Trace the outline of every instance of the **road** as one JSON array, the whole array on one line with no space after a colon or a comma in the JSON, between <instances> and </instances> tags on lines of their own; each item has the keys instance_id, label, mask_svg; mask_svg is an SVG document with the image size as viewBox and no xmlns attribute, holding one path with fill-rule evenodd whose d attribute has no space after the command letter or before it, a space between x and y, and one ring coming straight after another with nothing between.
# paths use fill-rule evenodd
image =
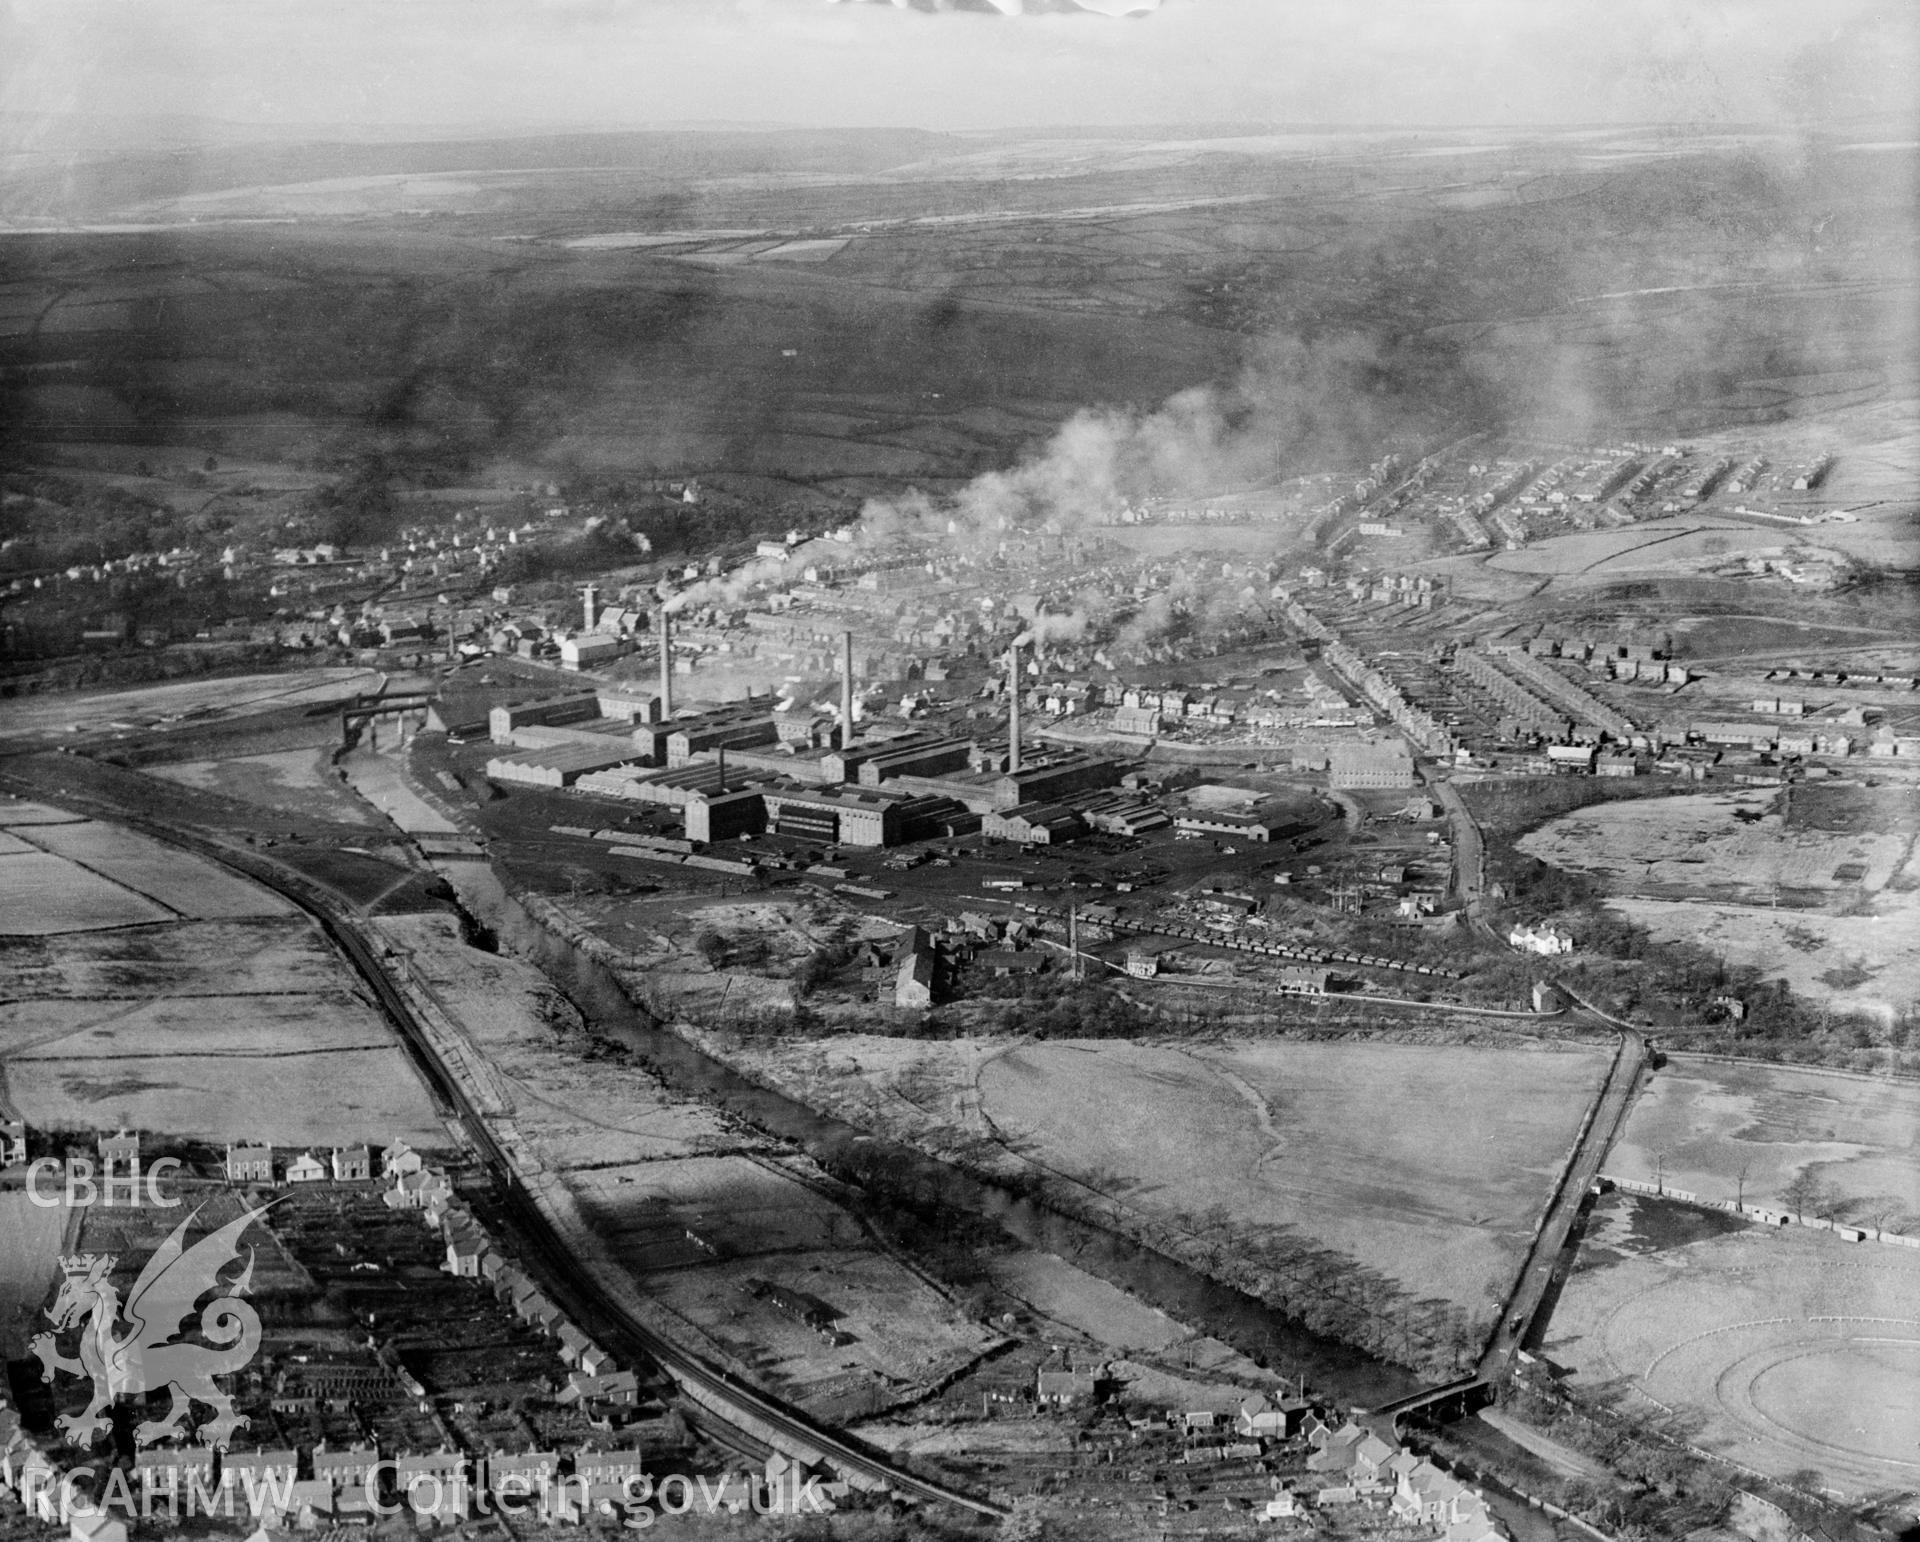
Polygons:
<instances>
[{"instance_id":1,"label":"road","mask_svg":"<svg viewBox=\"0 0 1920 1542\"><path fill-rule=\"evenodd\" d=\"M1566 1166L1546 1216L1533 1241L1492 1340L1479 1362L1478 1371L1490 1383L1497 1383L1511 1371L1514 1358L1533 1327L1578 1214L1621 1127L1646 1061L1646 1042L1638 1032L1623 1029L1610 1074L1589 1113L1574 1154Z\"/></svg>"},{"instance_id":2,"label":"road","mask_svg":"<svg viewBox=\"0 0 1920 1542\"><path fill-rule=\"evenodd\" d=\"M1590 1108L1573 1152L1563 1170L1542 1223L1534 1237L1490 1340L1471 1373L1372 1410L1374 1416L1396 1418L1422 1407L1459 1398L1469 1401L1484 1389L1496 1387L1511 1373L1518 1352L1534 1329L1544 1300L1552 1285L1576 1219L1625 1118L1646 1059L1646 1044L1640 1033L1624 1028L1608 1076Z\"/></svg>"},{"instance_id":3,"label":"road","mask_svg":"<svg viewBox=\"0 0 1920 1542\"><path fill-rule=\"evenodd\" d=\"M1449 780L1427 781L1429 788L1446 813L1453 847L1452 891L1465 905L1471 922L1485 929L1479 910L1485 887L1485 860L1484 843L1478 826L1457 789Z\"/></svg>"},{"instance_id":4,"label":"road","mask_svg":"<svg viewBox=\"0 0 1920 1542\"><path fill-rule=\"evenodd\" d=\"M375 996L434 1092L456 1113L499 1186L527 1267L581 1328L612 1351L641 1355L664 1369L706 1416L729 1426L737 1444L823 1457L844 1475L906 1495L961 1507L990 1518L1005 1515L1001 1508L906 1471L671 1342L624 1310L572 1257L455 1077L440 1063L406 999L342 900L256 851L246 851L36 782L0 775L27 797L52 798L183 848L265 885L311 916Z\"/></svg>"}]
</instances>

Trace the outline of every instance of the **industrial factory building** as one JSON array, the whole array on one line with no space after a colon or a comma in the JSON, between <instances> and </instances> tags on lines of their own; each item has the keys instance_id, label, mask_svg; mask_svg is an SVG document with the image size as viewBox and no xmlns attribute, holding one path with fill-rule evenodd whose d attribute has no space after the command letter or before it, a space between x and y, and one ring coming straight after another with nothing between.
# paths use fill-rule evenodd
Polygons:
<instances>
[{"instance_id":1,"label":"industrial factory building","mask_svg":"<svg viewBox=\"0 0 1920 1542\"><path fill-rule=\"evenodd\" d=\"M1067 841L1084 832L1086 825L1074 810L1063 805L1037 802L1017 806L987 814L982 821L982 834L989 839L1023 843L1049 845Z\"/></svg>"},{"instance_id":2,"label":"industrial factory building","mask_svg":"<svg viewBox=\"0 0 1920 1542\"><path fill-rule=\"evenodd\" d=\"M577 791L671 807L682 807L696 795L721 791L727 773L713 762L672 769L653 768L637 762L584 776L576 784Z\"/></svg>"},{"instance_id":3,"label":"industrial factory building","mask_svg":"<svg viewBox=\"0 0 1920 1542\"><path fill-rule=\"evenodd\" d=\"M665 763L670 767L686 766L697 756L719 750L747 749L775 744L778 739L769 704L761 703L720 709L702 716L654 726L655 730L664 730Z\"/></svg>"},{"instance_id":4,"label":"industrial factory building","mask_svg":"<svg viewBox=\"0 0 1920 1542\"><path fill-rule=\"evenodd\" d=\"M909 775L931 778L967 767L973 743L969 738L917 735L909 739L878 747L875 752L859 760L856 770L857 780L863 785L878 785L891 777Z\"/></svg>"},{"instance_id":5,"label":"industrial factory building","mask_svg":"<svg viewBox=\"0 0 1920 1542\"><path fill-rule=\"evenodd\" d=\"M737 790L695 793L685 803L685 830L688 839L695 842L712 842L737 839L741 836L763 833L767 827L768 814L766 800L760 788L745 788Z\"/></svg>"},{"instance_id":6,"label":"industrial factory building","mask_svg":"<svg viewBox=\"0 0 1920 1542\"><path fill-rule=\"evenodd\" d=\"M1173 821L1177 830L1184 834L1228 837L1258 844L1266 844L1304 827L1297 811L1282 803L1264 803L1244 812L1213 809L1195 809L1179 814Z\"/></svg>"},{"instance_id":7,"label":"industrial factory building","mask_svg":"<svg viewBox=\"0 0 1920 1542\"><path fill-rule=\"evenodd\" d=\"M513 753L496 757L487 762L486 774L492 780L553 788L573 788L583 777L636 763L639 757L633 746L623 739L611 739L605 748L579 744L565 744L542 748L518 750Z\"/></svg>"},{"instance_id":8,"label":"industrial factory building","mask_svg":"<svg viewBox=\"0 0 1920 1542\"><path fill-rule=\"evenodd\" d=\"M890 793L845 787L834 789L768 788L762 791L770 827L778 833L827 843L866 847L897 846L904 838L903 799Z\"/></svg>"},{"instance_id":9,"label":"industrial factory building","mask_svg":"<svg viewBox=\"0 0 1920 1542\"><path fill-rule=\"evenodd\" d=\"M586 692L545 698L513 705L493 706L489 715L490 734L495 743L513 744L516 730L533 725L579 724L602 716L596 693Z\"/></svg>"},{"instance_id":10,"label":"industrial factory building","mask_svg":"<svg viewBox=\"0 0 1920 1542\"><path fill-rule=\"evenodd\" d=\"M1054 757L1036 764L1022 763L1018 770L1010 770L993 783L994 807L1004 810L1035 802L1057 801L1080 792L1110 787L1117 785L1125 768L1120 761L1092 754L1077 753Z\"/></svg>"}]
</instances>

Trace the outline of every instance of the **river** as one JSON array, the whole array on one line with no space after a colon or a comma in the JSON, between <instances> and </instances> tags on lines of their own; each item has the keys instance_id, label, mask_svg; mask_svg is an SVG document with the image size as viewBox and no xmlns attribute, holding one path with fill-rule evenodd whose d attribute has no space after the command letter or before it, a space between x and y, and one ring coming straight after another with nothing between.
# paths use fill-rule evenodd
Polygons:
<instances>
[{"instance_id":1,"label":"river","mask_svg":"<svg viewBox=\"0 0 1920 1542\"><path fill-rule=\"evenodd\" d=\"M1337 1407L1372 1407L1418 1390L1422 1383L1414 1373L1318 1335L1257 1300L1122 1236L1065 1215L908 1147L883 1142L888 1156L949 1207L991 1219L1020 1244L1059 1256L1204 1331L1290 1378L1305 1376L1310 1390ZM489 867L453 862L442 869L472 914L497 933L502 948L535 963L601 1033L629 1047L675 1090L707 1100L779 1138L788 1139L824 1165L831 1165L858 1145L871 1147L875 1137L748 1079L683 1039L629 999L611 970L535 921L505 890Z\"/></svg>"}]
</instances>

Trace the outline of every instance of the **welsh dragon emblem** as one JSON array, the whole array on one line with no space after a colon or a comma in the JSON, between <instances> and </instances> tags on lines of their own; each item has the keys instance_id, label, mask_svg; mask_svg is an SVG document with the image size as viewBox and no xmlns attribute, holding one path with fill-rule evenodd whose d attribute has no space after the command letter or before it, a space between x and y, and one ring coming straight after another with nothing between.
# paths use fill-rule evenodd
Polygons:
<instances>
[{"instance_id":1,"label":"welsh dragon emblem","mask_svg":"<svg viewBox=\"0 0 1920 1542\"><path fill-rule=\"evenodd\" d=\"M57 1418L69 1443L88 1447L111 1427L105 1412L119 1396L168 1389L172 1401L165 1419L141 1422L134 1435L142 1447L176 1431L196 1401L213 1407L216 1415L200 1429L205 1444L224 1449L235 1430L247 1423L212 1379L244 1368L260 1346L261 1326L254 1308L244 1300L254 1271L251 1247L239 1276L224 1282L219 1273L239 1257L238 1238L268 1207L250 1210L188 1247L183 1240L199 1209L188 1215L147 1262L122 1307L111 1277L118 1259L110 1255L62 1256L63 1283L47 1315L55 1330L37 1335L29 1346L44 1366L43 1379L52 1383L59 1371L93 1380L92 1399L84 1413ZM218 1291L199 1314L199 1329L207 1344L178 1341L202 1296ZM77 1359L59 1353L56 1337L78 1323L80 1335ZM122 1315L128 1328L117 1331Z\"/></svg>"}]
</instances>

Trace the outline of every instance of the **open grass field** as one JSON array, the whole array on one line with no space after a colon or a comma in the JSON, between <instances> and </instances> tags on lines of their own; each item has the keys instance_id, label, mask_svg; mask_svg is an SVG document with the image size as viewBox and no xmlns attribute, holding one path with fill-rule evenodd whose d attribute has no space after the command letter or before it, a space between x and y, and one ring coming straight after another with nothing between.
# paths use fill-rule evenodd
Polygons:
<instances>
[{"instance_id":1,"label":"open grass field","mask_svg":"<svg viewBox=\"0 0 1920 1542\"><path fill-rule=\"evenodd\" d=\"M1920 894L1889 892L1874 896L1870 913L1837 915L1691 900L1624 899L1610 902L1611 907L1646 929L1655 942L1684 941L1702 945L1734 964L1758 968L1762 978L1783 980L1802 999L1890 1022L1920 998Z\"/></svg>"},{"instance_id":2,"label":"open grass field","mask_svg":"<svg viewBox=\"0 0 1920 1542\"><path fill-rule=\"evenodd\" d=\"M915 1042L851 1035L803 1046L768 1048L752 1040L728 1054L836 1115L941 1152L992 1142L999 1170L1051 1176L1127 1225L1197 1237L1215 1227L1252 1245L1277 1228L1371 1267L1408 1290L1481 1313L1504 1294L1607 1062L1602 1050L1471 1049L1380 1043L1234 1042L1188 1046L1101 1041L1018 1044L986 1040Z\"/></svg>"},{"instance_id":3,"label":"open grass field","mask_svg":"<svg viewBox=\"0 0 1920 1542\"><path fill-rule=\"evenodd\" d=\"M0 976L6 981L6 997L45 1002L62 998L142 1000L244 994L314 994L340 990L343 982L336 959L315 930L280 917L237 921L181 922L166 927L109 933L75 933L53 938L0 938Z\"/></svg>"},{"instance_id":4,"label":"open grass field","mask_svg":"<svg viewBox=\"0 0 1920 1542\"><path fill-rule=\"evenodd\" d=\"M1612 908L1645 927L1656 941L1696 942L1735 964L1754 966L1764 978L1784 980L1806 999L1890 1021L1920 997L1920 952L1913 947L1914 927L1920 923L1920 896L1911 889L1916 837L1891 814L1870 804L1855 819L1818 814L1828 804L1808 795L1808 817L1784 818L1777 791L1752 790L1599 805L1557 818L1518 839L1517 850L1556 866L1594 875L1604 881Z\"/></svg>"},{"instance_id":5,"label":"open grass field","mask_svg":"<svg viewBox=\"0 0 1920 1542\"><path fill-rule=\"evenodd\" d=\"M378 817L342 786L331 765L329 749L296 749L212 760L197 760L145 767L146 774L186 786L214 791L282 812L305 815L323 811L327 817L344 824L379 825Z\"/></svg>"},{"instance_id":6,"label":"open grass field","mask_svg":"<svg viewBox=\"0 0 1920 1542\"><path fill-rule=\"evenodd\" d=\"M375 1010L354 994L339 965L323 990L260 995L237 990L244 976L217 994L173 994L155 979L91 999L21 997L32 990L35 974L5 968L12 960L0 955L1 989L14 999L0 1003L0 1054L11 1095L31 1123L81 1128L130 1127L213 1141L260 1139L291 1146L389 1140L398 1134L419 1145L443 1145L446 1136L408 1062ZM142 934L152 951L194 951L198 939L183 927ZM306 930L305 922L280 922L290 930Z\"/></svg>"},{"instance_id":7,"label":"open grass field","mask_svg":"<svg viewBox=\"0 0 1920 1542\"><path fill-rule=\"evenodd\" d=\"M1163 1312L1136 1299L1115 1286L1049 1254L1022 1251L993 1259L987 1267L995 1288L1022 1301L1047 1318L1078 1331L1113 1350L1161 1351L1192 1336L1190 1330Z\"/></svg>"},{"instance_id":8,"label":"open grass field","mask_svg":"<svg viewBox=\"0 0 1920 1542\"><path fill-rule=\"evenodd\" d=\"M1711 1199L1735 1199L1785 1209L1781 1195L1800 1174L1810 1172L1840 1201L1857 1225L1879 1220L1897 1230L1920 1228L1920 1085L1818 1070L1731 1062L1675 1054L1642 1092L1606 1165L1610 1175L1653 1183L1657 1169L1666 1184Z\"/></svg>"},{"instance_id":9,"label":"open grass field","mask_svg":"<svg viewBox=\"0 0 1920 1542\"><path fill-rule=\"evenodd\" d=\"M1544 1351L1588 1386L1624 1380L1631 1389L1626 1411L1677 1413L1697 1427L1693 1443L1774 1478L1806 1477L1847 1497L1920 1487L1920 1252L1871 1244L1848 1244L1823 1231L1753 1227L1676 1245L1659 1239L1658 1202L1615 1198L1598 1215L1558 1307Z\"/></svg>"},{"instance_id":10,"label":"open grass field","mask_svg":"<svg viewBox=\"0 0 1920 1542\"><path fill-rule=\"evenodd\" d=\"M238 1052L261 1057L323 1055L346 1051L373 1051L391 1047L387 1028L362 1000L337 989L329 994L233 995L216 998L169 998L145 1001L18 1003L0 1004L0 1038L14 1067L47 1060L106 1066L123 1061L228 1056ZM49 1039L58 1024L59 1039Z\"/></svg>"},{"instance_id":11,"label":"open grass field","mask_svg":"<svg viewBox=\"0 0 1920 1542\"><path fill-rule=\"evenodd\" d=\"M400 434L464 485L508 467L630 470L651 462L822 481L830 491L886 474L933 482L1003 465L1081 406L1148 404L1242 368L1247 338L1352 336L1375 341L1406 428L1481 404L1517 415L1705 423L1875 395L1909 333L1901 252L1911 156L1826 153L1755 176L1728 139L1593 154L1587 143L1528 135L1470 146L1413 148L1380 135L1177 137L1151 143L1041 138L1014 157L942 136L876 132L794 160L792 134L553 136L460 145L291 146L189 170L170 158L0 177L0 211L80 210L162 224L115 234L21 236L0 265L0 366L17 365L16 437L42 444L140 439L144 459L184 446L219 453L218 487L273 495L342 431ZM1833 216L1844 231L1816 256L1782 233ZM1356 400L1312 437L1337 450L1372 404ZM164 412L105 365L135 360ZM1705 369L1674 338L1713 339ZM245 212L286 219L267 229L222 223ZM393 421L396 386L425 379ZM422 350L415 314L431 319L433 346Z\"/></svg>"},{"instance_id":12,"label":"open grass field","mask_svg":"<svg viewBox=\"0 0 1920 1542\"><path fill-rule=\"evenodd\" d=\"M1619 529L1600 530L1547 538L1515 551L1498 552L1488 559L1489 566L1513 573L1565 577L1586 574L1614 576L1629 572L1671 570L1672 566L1706 557L1725 557L1748 549L1783 546L1794 538L1785 527L1771 531L1733 521L1680 517L1650 521Z\"/></svg>"},{"instance_id":13,"label":"open grass field","mask_svg":"<svg viewBox=\"0 0 1920 1542\"><path fill-rule=\"evenodd\" d=\"M419 1145L440 1145L446 1137L425 1090L389 1029L311 924L270 893L199 859L108 823L40 819L11 827L31 850L0 856L0 1059L12 1097L29 1124L87 1128L123 1126L215 1141L256 1138L284 1145L387 1141L399 1134ZM166 899L169 910L134 887Z\"/></svg>"},{"instance_id":14,"label":"open grass field","mask_svg":"<svg viewBox=\"0 0 1920 1542\"><path fill-rule=\"evenodd\" d=\"M175 919L175 913L138 894L48 852L36 850L0 856L0 936L33 936L144 925Z\"/></svg>"},{"instance_id":15,"label":"open grass field","mask_svg":"<svg viewBox=\"0 0 1920 1542\"><path fill-rule=\"evenodd\" d=\"M80 822L83 817L58 808L9 795L0 799L0 828Z\"/></svg>"},{"instance_id":16,"label":"open grass field","mask_svg":"<svg viewBox=\"0 0 1920 1542\"><path fill-rule=\"evenodd\" d=\"M1251 1233L1271 1225L1291 1226L1412 1288L1471 1307L1484 1307L1504 1294L1604 1067L1605 1056L1594 1052L1469 1052L1420 1045L1358 1044L1258 1044L1203 1049L1107 1044L1045 1044L1017 1048L988 1062L977 1079L981 1112L1003 1142L1031 1162L1107 1188L1110 1174L1121 1203L1166 1220L1222 1208Z\"/></svg>"},{"instance_id":17,"label":"open grass field","mask_svg":"<svg viewBox=\"0 0 1920 1542\"><path fill-rule=\"evenodd\" d=\"M130 1055L103 1063L89 1058L63 1059L47 1053L8 1066L9 1086L31 1119L69 1127L150 1129L217 1143L257 1140L292 1148L404 1139L421 1148L444 1147L449 1139L399 1048L290 1052L280 1045L253 1046L241 1025L229 1048L213 1054ZM233 1004L237 1013L246 1013L244 997Z\"/></svg>"},{"instance_id":18,"label":"open grass field","mask_svg":"<svg viewBox=\"0 0 1920 1542\"><path fill-rule=\"evenodd\" d=\"M1557 818L1516 842L1518 850L1553 865L1603 876L1615 893L1692 891L1709 900L1750 896L1765 904L1777 888L1854 895L1882 890L1907 857L1911 841L1903 836L1788 828L1774 808L1778 793L1761 790L1676 797L1598 806ZM1735 818L1736 813L1762 816L1751 822Z\"/></svg>"},{"instance_id":19,"label":"open grass field","mask_svg":"<svg viewBox=\"0 0 1920 1542\"><path fill-rule=\"evenodd\" d=\"M290 914L290 906L272 892L187 853L111 824L91 822L30 827L26 839L74 866L105 877L191 919L226 919Z\"/></svg>"}]
</instances>

